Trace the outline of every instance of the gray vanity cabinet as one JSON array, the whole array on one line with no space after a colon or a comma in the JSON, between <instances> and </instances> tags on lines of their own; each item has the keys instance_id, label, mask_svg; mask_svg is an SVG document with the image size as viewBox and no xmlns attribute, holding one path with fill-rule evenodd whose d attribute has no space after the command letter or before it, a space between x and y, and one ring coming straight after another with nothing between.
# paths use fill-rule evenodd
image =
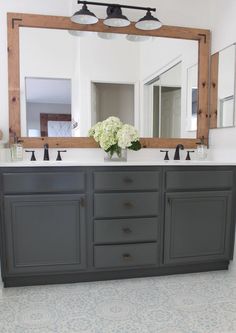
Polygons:
<instances>
[{"instance_id":1,"label":"gray vanity cabinet","mask_svg":"<svg viewBox=\"0 0 236 333\"><path fill-rule=\"evenodd\" d=\"M229 260L230 254L229 243L231 219L231 193L226 191L209 192L171 193L166 194L165 221L165 249L164 264L170 264L200 262L212 260Z\"/></svg>"},{"instance_id":2,"label":"gray vanity cabinet","mask_svg":"<svg viewBox=\"0 0 236 333\"><path fill-rule=\"evenodd\" d=\"M44 167L4 168L0 169L0 192L1 204L0 229L1 269L4 286L17 286L37 284L75 282L150 276L227 269L230 261L233 257L235 226L235 210L236 194L235 167L168 166L168 162L165 166L126 166L62 167Z\"/></svg>"}]
</instances>

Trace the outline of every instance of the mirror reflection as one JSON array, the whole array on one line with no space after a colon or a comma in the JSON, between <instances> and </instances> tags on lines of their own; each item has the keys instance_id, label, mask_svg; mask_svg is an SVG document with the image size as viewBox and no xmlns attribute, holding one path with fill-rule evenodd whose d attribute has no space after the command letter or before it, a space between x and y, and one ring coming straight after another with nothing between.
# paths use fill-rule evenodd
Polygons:
<instances>
[{"instance_id":1,"label":"mirror reflection","mask_svg":"<svg viewBox=\"0 0 236 333\"><path fill-rule=\"evenodd\" d=\"M235 81L235 58L236 50L235 45L232 45L219 52L218 75L218 92L217 107L218 111L217 116L217 127L231 127L235 125Z\"/></svg>"},{"instance_id":2,"label":"mirror reflection","mask_svg":"<svg viewBox=\"0 0 236 333\"><path fill-rule=\"evenodd\" d=\"M71 80L67 79L36 78L27 77L25 79L26 103L26 115L27 133L29 137L72 137L71 120Z\"/></svg>"},{"instance_id":3,"label":"mirror reflection","mask_svg":"<svg viewBox=\"0 0 236 333\"><path fill-rule=\"evenodd\" d=\"M150 103L152 108L151 112L153 115L152 119L153 126L152 124L153 136L156 137L161 137L176 138L181 137L181 98L182 66L181 62L180 62L163 73L160 74L157 78L146 84L147 87L152 89L151 94L151 99Z\"/></svg>"},{"instance_id":4,"label":"mirror reflection","mask_svg":"<svg viewBox=\"0 0 236 333\"><path fill-rule=\"evenodd\" d=\"M118 116L123 122L133 124L143 137L184 138L196 138L197 83L198 41L163 38L134 38L129 36L113 34L112 38L105 36L100 37L95 33L71 34L64 30L31 28L20 28L20 76L21 98L21 124L22 136L87 136L88 129L98 121L102 121L109 116Z\"/></svg>"}]
</instances>

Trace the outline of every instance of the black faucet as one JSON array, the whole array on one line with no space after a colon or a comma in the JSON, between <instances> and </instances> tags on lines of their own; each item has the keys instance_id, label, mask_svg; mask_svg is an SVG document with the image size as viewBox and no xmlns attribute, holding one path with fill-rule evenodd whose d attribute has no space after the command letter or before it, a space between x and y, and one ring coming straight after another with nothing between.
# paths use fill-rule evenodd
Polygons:
<instances>
[{"instance_id":1,"label":"black faucet","mask_svg":"<svg viewBox=\"0 0 236 333\"><path fill-rule=\"evenodd\" d=\"M44 155L43 160L48 161L49 161L49 153L48 148L49 150L49 146L46 142L46 144L44 144Z\"/></svg>"},{"instance_id":2,"label":"black faucet","mask_svg":"<svg viewBox=\"0 0 236 333\"><path fill-rule=\"evenodd\" d=\"M174 156L174 160L180 160L180 156L179 152L180 148L182 151L184 148L185 147L181 144L178 144L176 147L175 153Z\"/></svg>"}]
</instances>

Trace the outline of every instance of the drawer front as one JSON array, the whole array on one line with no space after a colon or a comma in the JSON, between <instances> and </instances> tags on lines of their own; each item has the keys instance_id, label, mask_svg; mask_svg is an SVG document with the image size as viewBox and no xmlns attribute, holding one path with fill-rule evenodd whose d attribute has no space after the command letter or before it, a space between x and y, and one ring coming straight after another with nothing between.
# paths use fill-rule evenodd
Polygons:
<instances>
[{"instance_id":1,"label":"drawer front","mask_svg":"<svg viewBox=\"0 0 236 333\"><path fill-rule=\"evenodd\" d=\"M102 218L117 217L115 218L124 217L130 217L153 216L157 216L159 212L159 192L152 192L150 193L120 193L98 194L94 194L94 214L96 218Z\"/></svg>"},{"instance_id":2,"label":"drawer front","mask_svg":"<svg viewBox=\"0 0 236 333\"><path fill-rule=\"evenodd\" d=\"M134 219L96 220L94 223L94 240L96 244L103 243L122 243L135 242L156 241L159 236L158 232L159 228L159 223L158 218L143 218L141 219Z\"/></svg>"},{"instance_id":3,"label":"drawer front","mask_svg":"<svg viewBox=\"0 0 236 333\"><path fill-rule=\"evenodd\" d=\"M124 267L140 266L147 265L157 265L159 260L158 259L158 249L156 243L147 243L145 244L137 244L119 245L115 245L95 246L94 255L94 263L96 268L101 268Z\"/></svg>"},{"instance_id":4,"label":"drawer front","mask_svg":"<svg viewBox=\"0 0 236 333\"><path fill-rule=\"evenodd\" d=\"M210 171L168 171L166 174L166 186L167 190L192 189L210 189L227 188L231 188L233 185L233 171L219 171L214 170Z\"/></svg>"},{"instance_id":5,"label":"drawer front","mask_svg":"<svg viewBox=\"0 0 236 333\"><path fill-rule=\"evenodd\" d=\"M3 173L3 187L5 193L45 193L83 191L85 190L85 172L60 172L56 173L50 172L40 173L27 172L23 173Z\"/></svg>"},{"instance_id":6,"label":"drawer front","mask_svg":"<svg viewBox=\"0 0 236 333\"><path fill-rule=\"evenodd\" d=\"M123 191L128 190L141 190L139 191L148 190L158 190L160 186L160 177L159 172L153 171L133 171L135 172L128 171L114 172L108 171L110 172L94 172L94 187L95 191L114 191L119 190Z\"/></svg>"}]
</instances>

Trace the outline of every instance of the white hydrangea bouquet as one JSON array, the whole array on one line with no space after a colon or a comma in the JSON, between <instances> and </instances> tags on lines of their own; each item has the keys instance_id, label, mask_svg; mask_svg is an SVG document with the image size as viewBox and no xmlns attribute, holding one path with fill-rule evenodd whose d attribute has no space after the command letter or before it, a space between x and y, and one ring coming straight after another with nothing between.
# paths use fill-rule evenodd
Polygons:
<instances>
[{"instance_id":1,"label":"white hydrangea bouquet","mask_svg":"<svg viewBox=\"0 0 236 333\"><path fill-rule=\"evenodd\" d=\"M139 136L137 130L132 126L127 124L123 124L119 118L112 116L103 121L96 124L89 130L89 136L94 138L96 142L98 142L100 146L108 155L111 159L115 154L119 158L121 158L122 150L128 149L137 151L141 149L141 145L139 140Z\"/></svg>"}]
</instances>

